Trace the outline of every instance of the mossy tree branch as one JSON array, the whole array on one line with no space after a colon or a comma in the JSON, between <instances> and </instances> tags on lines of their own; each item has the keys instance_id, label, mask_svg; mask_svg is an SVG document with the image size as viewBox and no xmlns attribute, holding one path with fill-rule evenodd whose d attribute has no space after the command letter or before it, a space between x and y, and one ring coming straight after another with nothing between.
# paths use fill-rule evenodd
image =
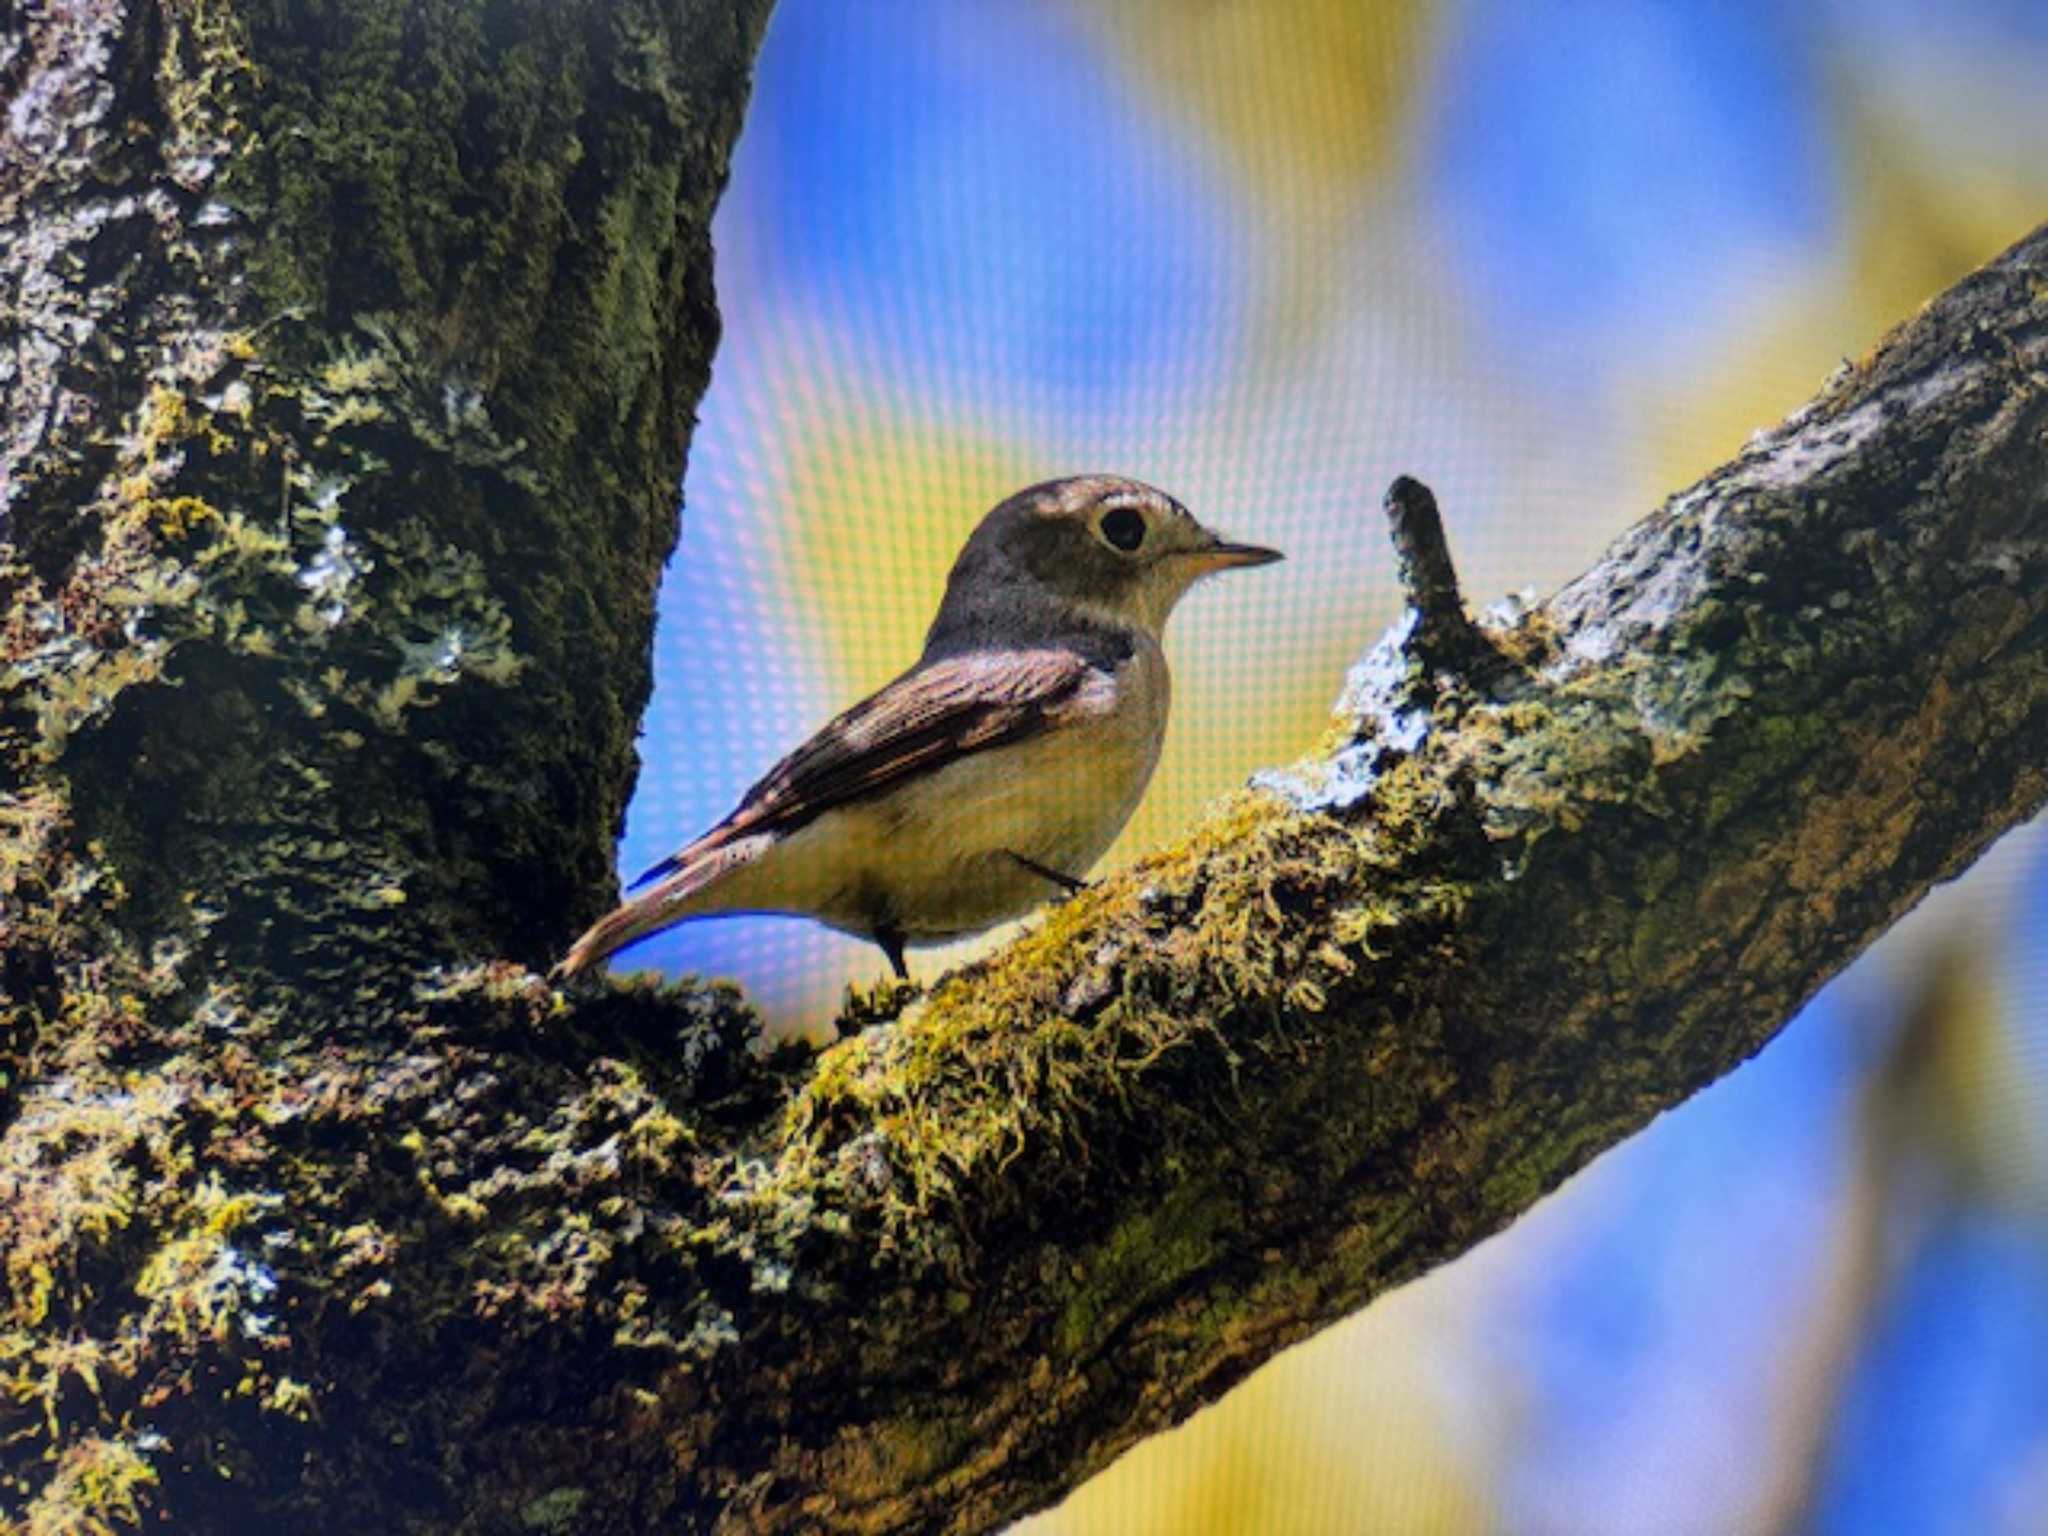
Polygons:
<instances>
[{"instance_id":1,"label":"mossy tree branch","mask_svg":"<svg viewBox=\"0 0 2048 1536\"><path fill-rule=\"evenodd\" d=\"M1186 840L1066 907L1007 952L942 984L919 1013L830 1055L752 1171L749 1214L827 1210L854 1234L792 1272L813 1286L839 1262L868 1280L850 1328L779 1350L756 1336L753 1364L796 1362L783 1413L750 1426L776 1448L746 1518L774 1529L813 1520L859 1530L976 1529L1055 1497L1138 1438L1210 1400L1274 1352L1495 1232L1590 1158L1758 1050L1827 978L2048 794L2048 227L1938 299L1794 416L1626 535L1591 571L1536 610L1463 626L1431 498L1399 481L1387 503L1416 606L1351 676L1333 738L1315 761L1266 775Z\"/></svg>"},{"instance_id":2,"label":"mossy tree branch","mask_svg":"<svg viewBox=\"0 0 2048 1536\"><path fill-rule=\"evenodd\" d=\"M22 316L6 408L0 908L0 1506L33 1528L412 1530L981 1529L1047 1501L1281 1348L1498 1229L1587 1159L1758 1048L1821 982L2048 793L2048 230L1957 287L1736 462L1679 496L1543 608L1472 630L1447 613L1448 563L1418 587L1423 610L1356 669L1325 753L1236 797L1181 843L1080 896L895 1019L893 996L860 1000L870 1028L818 1059L754 1054L749 1013L730 990L622 986L565 1001L527 969L609 894L603 847L625 792L670 493L713 332L703 237L762 12L653 4L102 4L29 15L8 62L4 259Z\"/></svg>"}]
</instances>

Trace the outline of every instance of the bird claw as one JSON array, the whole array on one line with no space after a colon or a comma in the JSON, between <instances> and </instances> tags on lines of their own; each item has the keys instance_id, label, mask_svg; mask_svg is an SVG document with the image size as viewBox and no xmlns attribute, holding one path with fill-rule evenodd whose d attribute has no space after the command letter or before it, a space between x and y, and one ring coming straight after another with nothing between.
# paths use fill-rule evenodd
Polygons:
<instances>
[{"instance_id":1,"label":"bird claw","mask_svg":"<svg viewBox=\"0 0 2048 1536\"><path fill-rule=\"evenodd\" d=\"M1090 888L1090 881L1072 876L1011 849L1004 849L1007 856L1025 869L1059 888L1062 894L1059 900L1068 899Z\"/></svg>"}]
</instances>

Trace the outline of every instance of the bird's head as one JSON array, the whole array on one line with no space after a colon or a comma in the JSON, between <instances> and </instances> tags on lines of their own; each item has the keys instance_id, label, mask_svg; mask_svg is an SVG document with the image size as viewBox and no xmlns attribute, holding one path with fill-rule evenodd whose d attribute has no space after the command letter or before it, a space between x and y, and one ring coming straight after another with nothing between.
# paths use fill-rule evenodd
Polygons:
<instances>
[{"instance_id":1,"label":"bird's head","mask_svg":"<svg viewBox=\"0 0 2048 1536\"><path fill-rule=\"evenodd\" d=\"M1176 499L1142 482L1114 475L1084 475L1046 482L1016 493L986 515L963 551L948 582L947 605L983 609L990 594L1007 593L1006 601L1018 608L1037 607L1048 597L1082 621L1125 627L1136 625L1157 636L1180 597L1200 578L1222 570L1266 564L1283 558L1275 549L1228 541L1200 524Z\"/></svg>"}]
</instances>

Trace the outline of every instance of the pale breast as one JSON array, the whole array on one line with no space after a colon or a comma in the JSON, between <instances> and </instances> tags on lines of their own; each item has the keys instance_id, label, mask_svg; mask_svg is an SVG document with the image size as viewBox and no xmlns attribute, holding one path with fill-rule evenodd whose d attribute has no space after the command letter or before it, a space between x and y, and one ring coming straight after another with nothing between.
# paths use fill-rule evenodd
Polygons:
<instances>
[{"instance_id":1,"label":"pale breast","mask_svg":"<svg viewBox=\"0 0 2048 1536\"><path fill-rule=\"evenodd\" d=\"M1145 636L1117 670L1092 673L1058 724L1023 741L970 754L886 794L835 810L788 838L764 864L778 905L810 912L832 925L865 934L883 922L899 928L914 942L934 942L980 931L1059 895L1059 888L1012 857L1013 853L1077 879L1084 876L1129 821L1157 764L1170 702L1169 672L1156 642Z\"/></svg>"}]
</instances>

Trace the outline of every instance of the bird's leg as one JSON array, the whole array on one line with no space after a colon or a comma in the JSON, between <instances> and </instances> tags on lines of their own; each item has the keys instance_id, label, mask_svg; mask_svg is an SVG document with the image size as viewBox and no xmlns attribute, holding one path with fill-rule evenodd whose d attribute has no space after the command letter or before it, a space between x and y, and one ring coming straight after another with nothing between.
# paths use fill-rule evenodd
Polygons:
<instances>
[{"instance_id":1,"label":"bird's leg","mask_svg":"<svg viewBox=\"0 0 2048 1536\"><path fill-rule=\"evenodd\" d=\"M889 961L898 980L908 982L910 978L904 956L906 937L901 929L889 924L876 926L872 936L874 941L883 951Z\"/></svg>"},{"instance_id":2,"label":"bird's leg","mask_svg":"<svg viewBox=\"0 0 2048 1536\"><path fill-rule=\"evenodd\" d=\"M1064 893L1070 896L1087 888L1087 882L1059 871L1014 850L1005 849L1005 853L1022 867L1061 888Z\"/></svg>"}]
</instances>

